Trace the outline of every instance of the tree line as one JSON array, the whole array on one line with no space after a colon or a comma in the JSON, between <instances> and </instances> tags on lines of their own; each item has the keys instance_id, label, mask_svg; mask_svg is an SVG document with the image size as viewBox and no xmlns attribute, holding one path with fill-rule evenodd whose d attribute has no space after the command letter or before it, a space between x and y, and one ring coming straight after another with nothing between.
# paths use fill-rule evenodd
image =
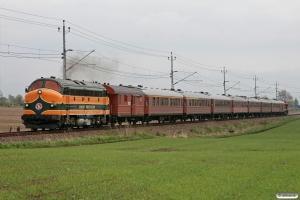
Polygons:
<instances>
[{"instance_id":1,"label":"tree line","mask_svg":"<svg viewBox=\"0 0 300 200\"><path fill-rule=\"evenodd\" d=\"M290 103L289 104L289 108L292 109L300 109L299 103L296 97L295 100L292 95L287 91L285 89L278 92L278 99L282 101Z\"/></svg>"},{"instance_id":2,"label":"tree line","mask_svg":"<svg viewBox=\"0 0 300 200\"><path fill-rule=\"evenodd\" d=\"M5 107L14 107L23 106L24 104L24 100L22 95L18 94L17 96L13 96L9 94L7 99L5 96L4 98L2 91L0 91L0 106Z\"/></svg>"}]
</instances>

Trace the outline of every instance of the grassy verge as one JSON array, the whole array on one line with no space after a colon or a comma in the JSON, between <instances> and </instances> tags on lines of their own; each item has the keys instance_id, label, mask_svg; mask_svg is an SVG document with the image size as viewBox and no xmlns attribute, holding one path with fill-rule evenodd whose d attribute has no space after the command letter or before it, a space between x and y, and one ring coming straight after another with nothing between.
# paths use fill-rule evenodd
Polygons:
<instances>
[{"instance_id":1,"label":"grassy verge","mask_svg":"<svg viewBox=\"0 0 300 200\"><path fill-rule=\"evenodd\" d=\"M24 148L39 148L60 147L75 146L84 145L99 144L108 143L119 142L136 140L153 138L154 136L151 135L146 133L133 133L135 134L127 135L104 136L94 137L81 138L69 140L50 141L46 142L25 142L9 143L5 143L7 144L0 143L0 149Z\"/></svg>"},{"instance_id":2,"label":"grassy verge","mask_svg":"<svg viewBox=\"0 0 300 200\"><path fill-rule=\"evenodd\" d=\"M240 132L229 134L218 135L217 137L221 137L221 138L237 136L242 135L254 134L262 132L276 128L293 121L300 120L300 117L293 117L289 118L283 119L282 120L271 123L264 125L253 128L250 129L242 132ZM263 122L262 124L264 124Z\"/></svg>"},{"instance_id":3,"label":"grassy verge","mask_svg":"<svg viewBox=\"0 0 300 200\"><path fill-rule=\"evenodd\" d=\"M60 147L75 146L97 144L110 143L128 141L144 139L148 139L158 137L190 138L197 137L222 137L220 138L228 137L251 134L262 132L270 129L278 127L292 121L300 119L300 117L289 117L291 118L281 119L275 118L263 119L255 124L254 122L245 120L246 121L233 122L235 121L228 121L228 123L221 124L217 126L212 126L208 127L207 124L198 124L198 126L189 129L172 132L171 134L161 133L158 132L154 133L148 128L138 131L130 129L121 130L117 130L112 132L104 133L98 133L102 135L81 138L77 138L56 140L51 141L39 142L20 142L0 143L0 149L6 149L21 148L19 149L38 148Z\"/></svg>"},{"instance_id":4,"label":"grassy verge","mask_svg":"<svg viewBox=\"0 0 300 200\"><path fill-rule=\"evenodd\" d=\"M0 172L1 176L0 183L0 199L149 199L241 199L276 199L276 192L300 192L299 174L300 130L299 121L293 121L279 127L257 134L250 134L237 137L221 138L212 137L176 138L158 137L151 140L141 140L107 144L103 145L87 145L64 148L3 149L0 150Z\"/></svg>"}]
</instances>

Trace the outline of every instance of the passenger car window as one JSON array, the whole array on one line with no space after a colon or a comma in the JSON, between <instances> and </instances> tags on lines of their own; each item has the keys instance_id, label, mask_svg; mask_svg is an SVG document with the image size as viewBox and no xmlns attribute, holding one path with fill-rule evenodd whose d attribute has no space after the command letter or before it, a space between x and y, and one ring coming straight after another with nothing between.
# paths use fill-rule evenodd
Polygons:
<instances>
[{"instance_id":1,"label":"passenger car window","mask_svg":"<svg viewBox=\"0 0 300 200\"><path fill-rule=\"evenodd\" d=\"M39 88L42 88L43 84L43 81L41 80L39 81L35 81L37 82L32 83L28 90L29 92L35 90Z\"/></svg>"},{"instance_id":2,"label":"passenger car window","mask_svg":"<svg viewBox=\"0 0 300 200\"><path fill-rule=\"evenodd\" d=\"M61 92L61 88L59 84L57 82L51 81L46 81L45 87L49 89L56 90L54 91Z\"/></svg>"}]
</instances>

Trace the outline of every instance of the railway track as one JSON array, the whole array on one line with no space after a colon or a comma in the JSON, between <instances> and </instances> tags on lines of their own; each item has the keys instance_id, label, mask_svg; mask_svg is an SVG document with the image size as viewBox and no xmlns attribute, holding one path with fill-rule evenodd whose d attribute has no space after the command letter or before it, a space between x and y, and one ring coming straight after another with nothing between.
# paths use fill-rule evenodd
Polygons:
<instances>
[{"instance_id":1,"label":"railway track","mask_svg":"<svg viewBox=\"0 0 300 200\"><path fill-rule=\"evenodd\" d=\"M165 123L150 123L146 125L139 124L133 125L120 125L122 126L117 125L113 127L107 126L105 126L97 128L79 128L59 130L49 131L51 130L47 130L41 131L43 130L37 131L28 131L8 132L4 132L0 133L0 137L14 137L32 135L36 135L55 134L61 134L71 132L83 132L88 131L107 130L113 130L125 128L137 128L142 127L161 126L167 126L184 124L201 123L209 122L214 121L226 121L223 119L216 119L212 120L198 121L193 121L179 122L173 123L169 122ZM300 114L296 113L298 114L290 114L287 116L299 116ZM230 120L239 120L242 118L234 118ZM258 119L256 118L247 118L250 119Z\"/></svg>"}]
</instances>

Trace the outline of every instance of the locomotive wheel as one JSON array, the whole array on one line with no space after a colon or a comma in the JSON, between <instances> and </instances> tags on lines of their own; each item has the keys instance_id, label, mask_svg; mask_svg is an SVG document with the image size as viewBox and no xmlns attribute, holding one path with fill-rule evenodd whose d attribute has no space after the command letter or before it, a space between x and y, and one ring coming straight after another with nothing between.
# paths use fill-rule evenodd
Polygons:
<instances>
[{"instance_id":1,"label":"locomotive wheel","mask_svg":"<svg viewBox=\"0 0 300 200\"><path fill-rule=\"evenodd\" d=\"M162 120L158 119L158 123L161 123L161 121Z\"/></svg>"},{"instance_id":2,"label":"locomotive wheel","mask_svg":"<svg viewBox=\"0 0 300 200\"><path fill-rule=\"evenodd\" d=\"M37 128L31 128L31 131L37 131Z\"/></svg>"}]
</instances>

